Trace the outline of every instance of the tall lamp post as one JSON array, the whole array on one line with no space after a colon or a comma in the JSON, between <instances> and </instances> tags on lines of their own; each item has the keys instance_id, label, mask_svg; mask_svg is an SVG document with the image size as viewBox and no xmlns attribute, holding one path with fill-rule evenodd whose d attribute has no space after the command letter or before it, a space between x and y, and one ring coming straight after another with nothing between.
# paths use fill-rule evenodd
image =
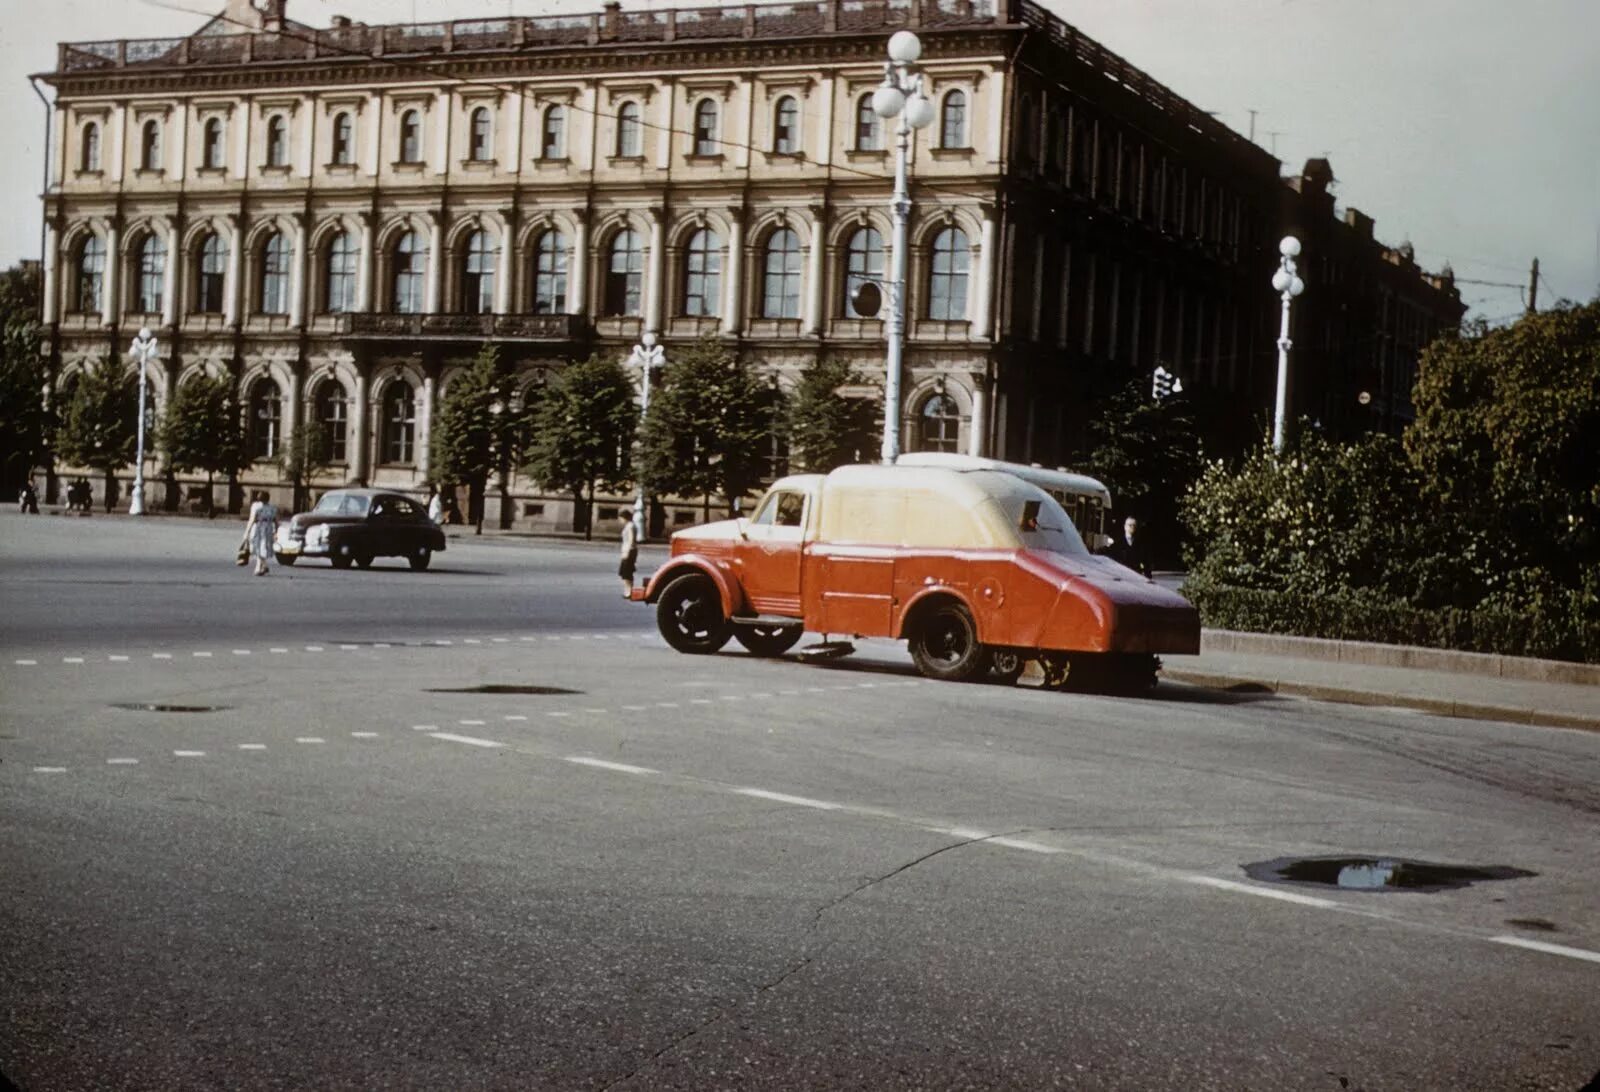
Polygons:
<instances>
[{"instance_id":1,"label":"tall lamp post","mask_svg":"<svg viewBox=\"0 0 1600 1092\"><path fill-rule=\"evenodd\" d=\"M157 355L157 344L149 328L141 328L131 346L130 353L138 357L140 366L135 475L129 509L129 515L144 515L144 497L145 424L147 391L147 371L149 360Z\"/></svg>"},{"instance_id":2,"label":"tall lamp post","mask_svg":"<svg viewBox=\"0 0 1600 1092\"><path fill-rule=\"evenodd\" d=\"M1278 352L1278 364L1273 436L1274 451L1281 454L1285 441L1285 427L1288 373L1288 354L1292 344L1289 334L1291 301L1304 292L1305 284L1298 275L1295 259L1301 252L1301 243L1294 235L1284 236L1279 245L1280 267L1272 277L1272 286L1282 297L1280 335L1277 342Z\"/></svg>"},{"instance_id":3,"label":"tall lamp post","mask_svg":"<svg viewBox=\"0 0 1600 1092\"><path fill-rule=\"evenodd\" d=\"M641 440L645 419L649 410L652 373L654 369L665 366L664 348L657 343L657 334L652 331L645 331L641 336L640 343L633 347L627 362L629 366L636 366L642 369L642 400L640 420ZM644 540L646 536L645 514L646 500L645 485L640 475L634 507L634 523L639 542Z\"/></svg>"},{"instance_id":4,"label":"tall lamp post","mask_svg":"<svg viewBox=\"0 0 1600 1092\"><path fill-rule=\"evenodd\" d=\"M889 60L885 62L883 82L872 96L871 107L875 114L884 120L899 118L896 133L895 186L892 199L893 225L893 249L889 285L889 311L886 324L887 346L884 431L881 456L885 465L892 465L898 457L900 444L900 387L905 319L908 222L911 204L908 183L911 130L927 127L935 118L934 105L923 92L922 74L912 67L921 55L921 42L913 31L901 30L892 35L887 45Z\"/></svg>"}]
</instances>

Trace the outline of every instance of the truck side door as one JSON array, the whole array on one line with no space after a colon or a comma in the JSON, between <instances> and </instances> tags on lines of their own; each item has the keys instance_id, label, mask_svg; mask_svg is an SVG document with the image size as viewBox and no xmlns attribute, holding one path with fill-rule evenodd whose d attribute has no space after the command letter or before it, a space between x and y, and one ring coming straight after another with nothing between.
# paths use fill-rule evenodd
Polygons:
<instances>
[{"instance_id":1,"label":"truck side door","mask_svg":"<svg viewBox=\"0 0 1600 1092\"><path fill-rule=\"evenodd\" d=\"M770 494L744 528L744 538L737 552L746 599L757 612L797 617L801 614L800 599L801 559L805 525L810 508L809 494L798 490L780 490Z\"/></svg>"}]
</instances>

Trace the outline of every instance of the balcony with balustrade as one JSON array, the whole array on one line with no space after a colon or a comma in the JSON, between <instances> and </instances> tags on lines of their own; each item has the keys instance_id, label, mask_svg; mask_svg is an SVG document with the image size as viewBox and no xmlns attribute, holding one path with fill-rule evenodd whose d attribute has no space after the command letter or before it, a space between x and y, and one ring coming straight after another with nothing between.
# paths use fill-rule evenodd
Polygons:
<instances>
[{"instance_id":1,"label":"balcony with balustrade","mask_svg":"<svg viewBox=\"0 0 1600 1092\"><path fill-rule=\"evenodd\" d=\"M393 340L443 342L474 342L490 340L527 343L564 343L572 341L581 330L581 320L576 316L564 314L406 314L349 313L333 316L332 333L336 336L368 340Z\"/></svg>"}]
</instances>

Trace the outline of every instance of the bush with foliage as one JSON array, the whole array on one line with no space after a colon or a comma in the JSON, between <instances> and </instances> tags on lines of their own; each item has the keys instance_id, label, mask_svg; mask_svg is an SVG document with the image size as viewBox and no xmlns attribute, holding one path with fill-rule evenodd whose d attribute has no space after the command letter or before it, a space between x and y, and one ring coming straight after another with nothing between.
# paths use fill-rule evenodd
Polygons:
<instances>
[{"instance_id":1,"label":"bush with foliage","mask_svg":"<svg viewBox=\"0 0 1600 1092\"><path fill-rule=\"evenodd\" d=\"M566 368L534 408L535 420L527 467L529 473L545 487L568 491L574 499L574 528L592 537L592 510L597 487L619 492L632 477L631 454L638 418L633 383L620 363L611 357L595 356Z\"/></svg>"},{"instance_id":2,"label":"bush with foliage","mask_svg":"<svg viewBox=\"0 0 1600 1092\"><path fill-rule=\"evenodd\" d=\"M102 361L83 372L73 386L56 431L55 449L65 463L95 469L104 475L106 509L112 510L117 493L114 473L134 462L136 452L138 416L138 383L136 377L125 374L120 364Z\"/></svg>"},{"instance_id":3,"label":"bush with foliage","mask_svg":"<svg viewBox=\"0 0 1600 1092\"><path fill-rule=\"evenodd\" d=\"M709 338L677 351L667 362L662 386L653 398L643 429L640 472L648 492L659 495L695 496L721 494L731 510L762 481L768 470L766 454L771 448L772 413L767 392L748 367L716 339Z\"/></svg>"},{"instance_id":4,"label":"bush with foliage","mask_svg":"<svg viewBox=\"0 0 1600 1092\"><path fill-rule=\"evenodd\" d=\"M806 367L790 401L788 420L788 437L792 468L800 472L825 473L839 466L873 459L880 409L878 401L845 396L840 389L861 383L848 360L823 355Z\"/></svg>"},{"instance_id":5,"label":"bush with foliage","mask_svg":"<svg viewBox=\"0 0 1600 1092\"><path fill-rule=\"evenodd\" d=\"M244 424L244 408L237 394L233 379L227 374L213 376L195 375L180 386L170 400L160 427L160 441L169 469L178 472L203 471L207 476L205 504L208 515L212 514L214 479L219 474L232 478L251 464Z\"/></svg>"}]
</instances>

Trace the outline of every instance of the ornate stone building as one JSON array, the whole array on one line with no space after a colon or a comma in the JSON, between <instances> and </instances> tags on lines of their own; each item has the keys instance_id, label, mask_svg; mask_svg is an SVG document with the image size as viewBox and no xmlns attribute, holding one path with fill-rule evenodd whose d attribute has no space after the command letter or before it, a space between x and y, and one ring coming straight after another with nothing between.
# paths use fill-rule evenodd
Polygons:
<instances>
[{"instance_id":1,"label":"ornate stone building","mask_svg":"<svg viewBox=\"0 0 1600 1092\"><path fill-rule=\"evenodd\" d=\"M44 312L58 398L88 360L124 357L133 334L149 325L164 347L150 384L157 415L176 386L200 371L233 375L248 405L255 483L282 489L272 458L299 422L325 429L335 458L327 479L419 489L428 477L429 421L453 374L489 338L513 357L527 386L595 350L623 357L645 331L658 332L666 349L715 335L786 388L819 353L844 356L881 384L883 323L854 314L850 289L887 271L893 134L868 108L892 30L915 27L937 120L914 137L903 444L1054 463L1067 458L1104 384L1157 363L1269 406L1276 301L1266 289L1287 204L1275 159L1027 0L830 0L655 11L405 25L308 27L287 19L283 0L230 0L227 10L189 38L64 44L47 82L56 89L47 191ZM566 525L571 508L519 478L506 519L526 528Z\"/></svg>"}]
</instances>

